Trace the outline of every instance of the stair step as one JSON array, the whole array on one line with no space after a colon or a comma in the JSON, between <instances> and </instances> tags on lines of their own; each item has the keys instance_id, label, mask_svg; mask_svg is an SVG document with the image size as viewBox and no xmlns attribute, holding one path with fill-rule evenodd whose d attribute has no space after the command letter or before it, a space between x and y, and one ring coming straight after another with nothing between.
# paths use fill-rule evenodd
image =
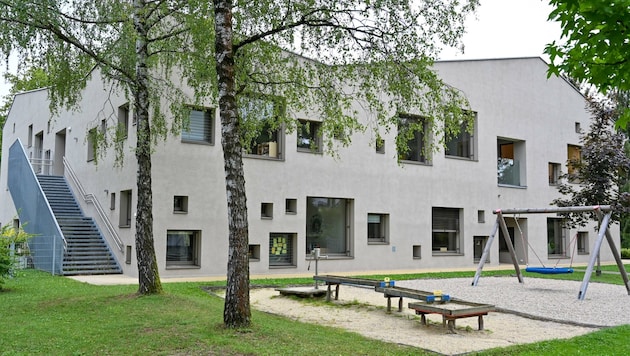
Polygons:
<instances>
[{"instance_id":1,"label":"stair step","mask_svg":"<svg viewBox=\"0 0 630 356\"><path fill-rule=\"evenodd\" d=\"M82 211L64 177L58 176L48 176L38 175L38 179L65 238L67 244L67 248L62 265L63 275L92 274L119 274L123 272L106 243L93 219L84 216Z\"/></svg>"}]
</instances>

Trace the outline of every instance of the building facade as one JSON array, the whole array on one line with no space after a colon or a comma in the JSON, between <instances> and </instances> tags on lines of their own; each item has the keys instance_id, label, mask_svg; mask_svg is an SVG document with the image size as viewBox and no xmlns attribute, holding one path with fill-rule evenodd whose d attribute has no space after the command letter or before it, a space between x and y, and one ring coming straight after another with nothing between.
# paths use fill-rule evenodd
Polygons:
<instances>
[{"instance_id":1,"label":"building facade","mask_svg":"<svg viewBox=\"0 0 630 356\"><path fill-rule=\"evenodd\" d=\"M249 218L250 270L252 274L314 273L313 249L318 247L325 258L319 261L319 273L363 271L442 269L472 267L478 263L495 221L493 210L500 208L545 208L557 195L558 176L567 170L567 159L580 153L580 129L587 129L590 122L583 97L569 82L557 77L547 78L547 65L540 57L436 62L434 67L445 82L463 91L477 117L472 133L463 132L440 149L429 153L422 148L432 139L430 130L416 134L405 154L398 157L395 130L381 132L377 143L371 132L353 134L351 147L340 148L336 158L322 153L321 137L317 137L318 118L300 117L297 132L274 131L253 142L249 153L243 154ZM7 224L19 214L8 184L10 147L19 139L36 173L66 176L85 214L94 217L124 274L137 276L134 240L136 200L135 126L126 100L94 77L83 92L79 111L63 111L53 117L49 111L46 89L17 94L4 128L0 183L0 221ZM210 107L192 110L189 129L158 144L153 157L154 240L161 276L225 276L227 261L228 233L224 173L217 109ZM586 263L597 234L592 226L568 230L557 215L536 215L507 217L518 260L523 265ZM106 132L113 124L124 129L126 156L122 167L115 167L113 150L95 161L89 132ZM486 265L511 263L505 243L496 238ZM399 129L419 116L401 114ZM614 259L608 248L602 248L601 261ZM611 229L619 247L619 228Z\"/></svg>"}]
</instances>

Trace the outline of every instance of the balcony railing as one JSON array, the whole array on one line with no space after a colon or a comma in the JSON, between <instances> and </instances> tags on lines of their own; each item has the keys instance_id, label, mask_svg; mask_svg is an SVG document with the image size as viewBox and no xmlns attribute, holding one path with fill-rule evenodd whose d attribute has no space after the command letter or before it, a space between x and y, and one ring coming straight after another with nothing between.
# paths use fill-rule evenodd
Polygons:
<instances>
[{"instance_id":1,"label":"balcony railing","mask_svg":"<svg viewBox=\"0 0 630 356\"><path fill-rule=\"evenodd\" d=\"M498 184L503 185L517 186L521 186L520 175L520 163L518 160L505 158L498 158L497 171L498 180Z\"/></svg>"}]
</instances>

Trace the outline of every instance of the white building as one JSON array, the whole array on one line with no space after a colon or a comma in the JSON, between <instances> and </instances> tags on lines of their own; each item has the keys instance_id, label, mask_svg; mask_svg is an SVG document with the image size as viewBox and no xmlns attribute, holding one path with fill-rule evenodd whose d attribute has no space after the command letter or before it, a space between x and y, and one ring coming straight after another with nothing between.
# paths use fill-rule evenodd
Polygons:
<instances>
[{"instance_id":1,"label":"white building","mask_svg":"<svg viewBox=\"0 0 630 356\"><path fill-rule=\"evenodd\" d=\"M539 58L442 61L434 65L443 80L464 92L477 118L473 134L464 134L427 158L421 153L422 137L412 142L413 150L398 164L394 132L382 132L383 145L375 148L371 134L354 134L351 147L340 149L338 159L309 149L310 134L278 132L258 142L252 153L244 156L249 219L250 265L251 274L309 273L313 271L311 249L318 246L327 258L319 262L319 273L473 267L478 262L495 220L493 209L547 207L558 194L555 184L560 171L566 171L567 157L579 153L579 128L588 129L590 118L585 109L585 99L569 82L557 77L547 78L547 64ZM19 138L27 156L44 160L32 163L37 172L68 176L72 169L87 197L100 203L104 219L100 217L94 204L84 200L74 179L67 179L86 216L93 216L124 274L137 276L134 241L136 198L136 163L131 148L135 146L135 131L125 98L111 94L101 81L93 79L84 90L78 112L64 111L54 117L49 113L46 89L17 94L4 128L0 183L0 221L6 223L17 217L9 176L19 173L8 169L10 148ZM154 239L161 276L222 276L226 273L228 236L223 160L216 109L193 111L190 131L159 144L153 156ZM597 234L592 227L565 229L558 217L551 215L528 215L509 220L518 259L522 264L549 265L587 262ZM128 126L126 159L122 168L115 168L113 151L94 163L87 132L120 123ZM511 262L504 245L495 242L487 266ZM601 254L602 262L614 259L606 247ZM618 246L619 228L612 229ZM305 124L317 126L316 120Z\"/></svg>"}]
</instances>

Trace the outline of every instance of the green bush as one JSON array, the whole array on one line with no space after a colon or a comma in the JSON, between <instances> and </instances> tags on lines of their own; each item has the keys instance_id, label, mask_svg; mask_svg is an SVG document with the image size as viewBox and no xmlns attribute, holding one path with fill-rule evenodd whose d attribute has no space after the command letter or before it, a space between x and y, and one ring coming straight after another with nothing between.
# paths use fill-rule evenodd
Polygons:
<instances>
[{"instance_id":1,"label":"green bush","mask_svg":"<svg viewBox=\"0 0 630 356\"><path fill-rule=\"evenodd\" d=\"M630 248L622 248L621 251L621 257L625 259L630 259Z\"/></svg>"},{"instance_id":2,"label":"green bush","mask_svg":"<svg viewBox=\"0 0 630 356\"><path fill-rule=\"evenodd\" d=\"M0 228L0 289L2 289L5 279L11 275L15 267L15 258L28 253L27 243L31 236L21 228L17 228L17 229L10 225L5 225Z\"/></svg>"}]
</instances>

